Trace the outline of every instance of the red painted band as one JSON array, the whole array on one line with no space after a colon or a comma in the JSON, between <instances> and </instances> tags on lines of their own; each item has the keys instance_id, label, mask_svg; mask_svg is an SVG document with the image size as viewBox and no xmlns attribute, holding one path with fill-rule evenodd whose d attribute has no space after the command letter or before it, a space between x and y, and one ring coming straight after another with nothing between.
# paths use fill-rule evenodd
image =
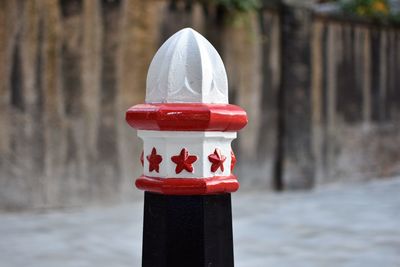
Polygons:
<instances>
[{"instance_id":1,"label":"red painted band","mask_svg":"<svg viewBox=\"0 0 400 267\"><path fill-rule=\"evenodd\" d=\"M239 183L234 175L226 176L219 176L207 178L159 178L149 177L143 175L136 180L135 184L137 188L146 191L168 195L203 195L223 193L228 193L237 191L239 187Z\"/></svg>"},{"instance_id":2,"label":"red painted band","mask_svg":"<svg viewBox=\"0 0 400 267\"><path fill-rule=\"evenodd\" d=\"M212 104L190 103L181 103L177 104L141 104L131 107L126 113L126 120L131 127L141 130L177 131L237 131L243 128L248 122L246 112L238 106L227 104Z\"/></svg>"}]
</instances>

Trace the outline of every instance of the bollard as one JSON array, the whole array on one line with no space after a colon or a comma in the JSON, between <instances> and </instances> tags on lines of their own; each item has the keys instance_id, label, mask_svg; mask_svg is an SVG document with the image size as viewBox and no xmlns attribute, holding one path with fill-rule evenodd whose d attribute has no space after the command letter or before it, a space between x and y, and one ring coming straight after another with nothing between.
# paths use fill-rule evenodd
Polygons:
<instances>
[{"instance_id":1,"label":"bollard","mask_svg":"<svg viewBox=\"0 0 400 267\"><path fill-rule=\"evenodd\" d=\"M142 263L142 267L175 267L179 266L192 267L234 267L232 228L231 199L230 193L238 190L239 184L232 172L236 162L235 156L231 148L231 141L236 138L236 132L247 124L247 116L245 111L239 107L228 103L228 84L224 64L214 47L201 35L192 29L186 28L176 33L165 42L157 52L150 65L147 78L146 95L146 103L133 106L126 113L126 119L129 125L138 130L138 136L143 140L144 148L140 159L143 166L143 175L136 180L137 189L145 190Z\"/></svg>"}]
</instances>

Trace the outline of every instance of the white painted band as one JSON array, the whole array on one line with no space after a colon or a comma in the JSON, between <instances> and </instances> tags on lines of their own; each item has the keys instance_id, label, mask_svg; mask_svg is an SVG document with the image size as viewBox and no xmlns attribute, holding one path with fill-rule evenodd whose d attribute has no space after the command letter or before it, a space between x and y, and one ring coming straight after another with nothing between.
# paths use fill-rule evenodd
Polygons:
<instances>
[{"instance_id":1,"label":"white painted band","mask_svg":"<svg viewBox=\"0 0 400 267\"><path fill-rule=\"evenodd\" d=\"M236 132L194 132L172 131L152 131L138 130L138 136L144 141L144 175L151 177L168 178L203 178L217 176L229 176L231 173L230 167L231 163L231 141L236 138ZM185 170L178 174L176 173L175 169L177 165L170 158L179 154L183 148L187 149L190 155L194 155L198 158L193 164L193 172L191 173ZM216 148L220 149L221 153L226 159L223 164L224 172L220 168L215 172L210 171L212 164L207 156L213 154ZM156 148L157 154L162 156L162 160L159 166L159 172L153 171L149 172L149 162L146 157L151 154L153 148Z\"/></svg>"}]
</instances>

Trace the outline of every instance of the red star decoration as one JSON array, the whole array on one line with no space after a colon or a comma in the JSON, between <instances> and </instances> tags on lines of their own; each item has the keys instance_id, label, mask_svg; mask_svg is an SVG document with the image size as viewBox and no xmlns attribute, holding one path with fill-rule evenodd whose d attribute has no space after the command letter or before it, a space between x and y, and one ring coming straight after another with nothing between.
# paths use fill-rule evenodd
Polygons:
<instances>
[{"instance_id":1,"label":"red star decoration","mask_svg":"<svg viewBox=\"0 0 400 267\"><path fill-rule=\"evenodd\" d=\"M140 157L140 161L142 166L144 166L144 151L142 151Z\"/></svg>"},{"instance_id":2,"label":"red star decoration","mask_svg":"<svg viewBox=\"0 0 400 267\"><path fill-rule=\"evenodd\" d=\"M177 165L175 169L176 174L178 174L184 170L185 170L191 173L193 172L193 166L192 164L197 160L197 156L193 155L189 155L189 154L186 148L183 148L180 153L179 155L173 156L172 155L171 160Z\"/></svg>"},{"instance_id":3,"label":"red star decoration","mask_svg":"<svg viewBox=\"0 0 400 267\"><path fill-rule=\"evenodd\" d=\"M223 164L226 159L226 157L222 155L220 149L216 148L213 154L210 154L208 157L209 161L212 163L211 170L212 172L216 172L220 168L223 173L224 169L224 165Z\"/></svg>"},{"instance_id":4,"label":"red star decoration","mask_svg":"<svg viewBox=\"0 0 400 267\"><path fill-rule=\"evenodd\" d=\"M233 171L236 163L236 157L233 151L231 149L231 168L230 166L231 170L232 171Z\"/></svg>"},{"instance_id":5,"label":"red star decoration","mask_svg":"<svg viewBox=\"0 0 400 267\"><path fill-rule=\"evenodd\" d=\"M157 172L159 172L159 165L162 161L162 156L157 154L156 148L153 147L151 154L146 156L146 157L149 162L149 170L151 173L154 169Z\"/></svg>"}]
</instances>

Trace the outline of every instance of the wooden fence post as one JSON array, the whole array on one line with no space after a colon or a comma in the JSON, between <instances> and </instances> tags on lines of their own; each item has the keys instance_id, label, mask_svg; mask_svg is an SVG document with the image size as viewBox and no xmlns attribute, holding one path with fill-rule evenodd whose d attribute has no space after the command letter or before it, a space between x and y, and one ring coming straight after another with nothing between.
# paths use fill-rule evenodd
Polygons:
<instances>
[{"instance_id":1,"label":"wooden fence post","mask_svg":"<svg viewBox=\"0 0 400 267\"><path fill-rule=\"evenodd\" d=\"M314 156L312 150L312 129L311 76L310 41L311 36L312 14L308 5L310 1L297 1L289 4L284 1L280 7L281 25L281 79L278 100L278 141L277 162L275 173L279 180L275 188L282 190L286 188L312 188L314 183L315 169Z\"/></svg>"},{"instance_id":2,"label":"wooden fence post","mask_svg":"<svg viewBox=\"0 0 400 267\"><path fill-rule=\"evenodd\" d=\"M233 254L231 200L230 193L236 191L239 186L237 179L232 173L236 160L230 144L236 136L236 132L247 124L247 113L238 106L228 104L228 86L224 64L214 47L202 36L194 30L187 28L176 33L163 44L154 57L147 76L146 103L131 107L126 114L126 119L130 126L137 129L139 137L144 141L144 148L141 159L144 174L136 180L136 186L145 191L142 265L146 267L181 266L192 266L233 267Z\"/></svg>"}]
</instances>

